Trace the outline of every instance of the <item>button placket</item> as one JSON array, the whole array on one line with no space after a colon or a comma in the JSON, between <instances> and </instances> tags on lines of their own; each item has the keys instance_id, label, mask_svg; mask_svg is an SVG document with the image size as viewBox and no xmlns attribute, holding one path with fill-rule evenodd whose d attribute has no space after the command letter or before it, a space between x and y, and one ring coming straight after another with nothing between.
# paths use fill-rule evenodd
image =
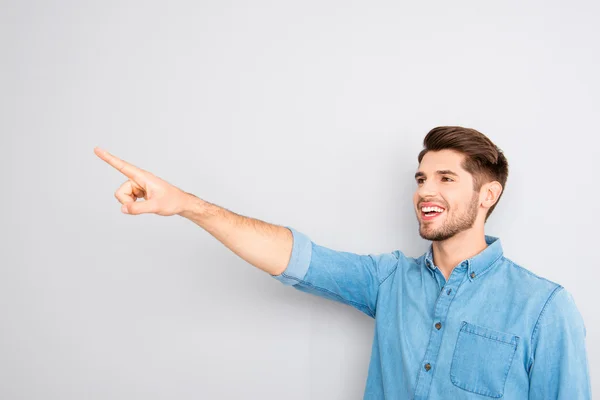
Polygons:
<instances>
[{"instance_id":1,"label":"button placket","mask_svg":"<svg viewBox=\"0 0 600 400\"><path fill-rule=\"evenodd\" d=\"M464 263L459 268L455 268L450 275L444 286L452 286L452 288L448 287L442 289L438 296L435 306L433 316L433 324L431 328L429 342L426 349L421 366L417 379L415 390L415 399L425 399L433 382L434 374L430 373L432 369L432 360L434 364L438 358L444 330L442 332L443 323L447 318L450 305L456 293L453 289L457 290L465 276L468 272Z\"/></svg>"}]
</instances>

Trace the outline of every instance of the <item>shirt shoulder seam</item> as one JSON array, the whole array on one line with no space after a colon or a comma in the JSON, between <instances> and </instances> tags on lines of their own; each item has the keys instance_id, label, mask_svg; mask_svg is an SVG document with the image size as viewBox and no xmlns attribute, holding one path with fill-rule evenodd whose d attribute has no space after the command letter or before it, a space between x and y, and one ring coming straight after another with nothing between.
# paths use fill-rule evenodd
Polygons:
<instances>
[{"instance_id":1,"label":"shirt shoulder seam","mask_svg":"<svg viewBox=\"0 0 600 400\"><path fill-rule=\"evenodd\" d=\"M379 283L378 287L380 287L393 273L397 270L399 261L399 257L395 257L397 258L397 261L395 265L387 276L380 282Z\"/></svg>"},{"instance_id":2,"label":"shirt shoulder seam","mask_svg":"<svg viewBox=\"0 0 600 400\"><path fill-rule=\"evenodd\" d=\"M530 340L530 344L531 354L529 360L529 365L533 364L533 346L534 338L537 332L539 325L539 323L548 306L551 301L564 287L558 284L551 293L547 299L536 321L536 323L532 332Z\"/></svg>"}]
</instances>

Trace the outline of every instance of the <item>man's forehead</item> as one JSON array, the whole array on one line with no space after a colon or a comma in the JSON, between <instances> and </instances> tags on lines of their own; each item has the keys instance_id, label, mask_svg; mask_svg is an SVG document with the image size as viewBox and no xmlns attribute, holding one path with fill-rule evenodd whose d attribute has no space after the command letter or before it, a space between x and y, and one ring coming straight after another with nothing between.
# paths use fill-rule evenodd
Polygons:
<instances>
[{"instance_id":1,"label":"man's forehead","mask_svg":"<svg viewBox=\"0 0 600 400\"><path fill-rule=\"evenodd\" d=\"M417 172L432 173L442 170L451 170L458 174L467 172L461 167L465 156L463 154L450 150L442 150L440 151L431 151L426 153L420 163Z\"/></svg>"}]
</instances>

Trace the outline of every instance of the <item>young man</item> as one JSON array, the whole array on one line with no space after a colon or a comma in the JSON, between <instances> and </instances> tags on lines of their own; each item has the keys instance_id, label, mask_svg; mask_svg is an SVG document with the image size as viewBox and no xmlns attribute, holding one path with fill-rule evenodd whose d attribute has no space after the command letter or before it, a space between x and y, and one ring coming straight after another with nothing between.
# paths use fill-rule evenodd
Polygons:
<instances>
[{"instance_id":1,"label":"young man","mask_svg":"<svg viewBox=\"0 0 600 400\"><path fill-rule=\"evenodd\" d=\"M388 253L363 255L333 250L316 244L305 234L290 227L279 226L239 215L198 198L97 148L96 154L130 178L115 192L124 212L131 214L154 213L161 215L180 215L193 221L246 261L295 289L347 304L376 319L375 333L364 399L483 399L487 398L584 400L592 398L585 341L586 328L572 297L562 286L536 275L505 257L499 238L484 234L484 225L501 197L508 175L508 163L501 150L479 131L460 127L436 127L427 134L420 155L413 200L421 237L432 241L429 251L417 258L409 257L398 250ZM135 203L141 196L148 201Z\"/></svg>"}]
</instances>

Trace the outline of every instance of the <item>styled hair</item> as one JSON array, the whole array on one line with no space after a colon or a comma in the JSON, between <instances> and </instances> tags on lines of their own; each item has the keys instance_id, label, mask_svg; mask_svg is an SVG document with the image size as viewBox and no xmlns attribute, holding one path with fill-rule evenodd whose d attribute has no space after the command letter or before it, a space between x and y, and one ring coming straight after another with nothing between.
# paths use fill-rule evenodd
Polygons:
<instances>
[{"instance_id":1,"label":"styled hair","mask_svg":"<svg viewBox=\"0 0 600 400\"><path fill-rule=\"evenodd\" d=\"M488 211L485 220L486 222L503 195L508 175L508 162L501 149L496 146L487 136L474 129L457 126L439 126L429 131L423 142L424 149L418 155L419 165L425 154L430 151L438 151L448 149L462 153L465 157L461 166L473 176L473 191L479 191L483 184L494 181L498 181L503 189L495 204Z\"/></svg>"}]
</instances>

